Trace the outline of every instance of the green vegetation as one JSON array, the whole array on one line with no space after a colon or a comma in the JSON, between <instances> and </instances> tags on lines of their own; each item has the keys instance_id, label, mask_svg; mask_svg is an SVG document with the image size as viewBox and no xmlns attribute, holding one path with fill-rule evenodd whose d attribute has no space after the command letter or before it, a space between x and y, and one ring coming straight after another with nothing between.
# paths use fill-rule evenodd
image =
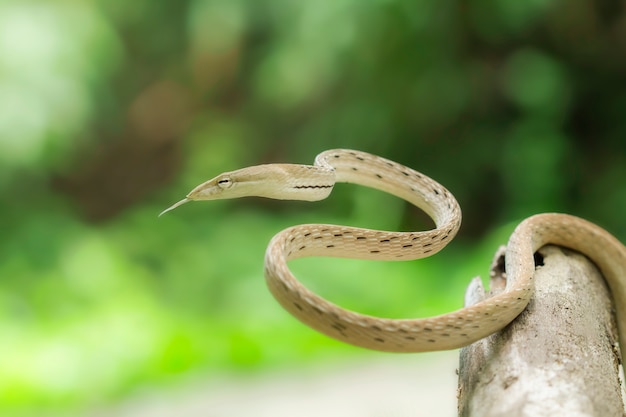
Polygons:
<instances>
[{"instance_id":1,"label":"green vegetation","mask_svg":"<svg viewBox=\"0 0 626 417\"><path fill-rule=\"evenodd\" d=\"M542 211L564 211L594 220L626 241L626 140L626 67L622 7L592 2L476 0L431 2L418 0L222 1L194 0L166 1L0 1L0 292L0 415L59 410L71 412L108 403L151 385L175 383L190 376L286 366L336 355L367 354L314 333L283 312L266 290L262 275L264 248L272 235L287 226L308 222L324 222L403 230L429 227L421 213L382 193L339 185L329 200L317 203L281 202L253 199L187 205L157 220L157 214L199 183L223 171L265 162L311 163L318 152L337 146L376 153L409 165L439 180L459 198L466 222L457 241L436 258L406 263L382 263L331 259L294 261L293 267L306 283L335 301L358 311L395 317L432 315L461 306L463 289L473 275L485 276L494 250L505 241L517 220Z\"/></svg>"}]
</instances>

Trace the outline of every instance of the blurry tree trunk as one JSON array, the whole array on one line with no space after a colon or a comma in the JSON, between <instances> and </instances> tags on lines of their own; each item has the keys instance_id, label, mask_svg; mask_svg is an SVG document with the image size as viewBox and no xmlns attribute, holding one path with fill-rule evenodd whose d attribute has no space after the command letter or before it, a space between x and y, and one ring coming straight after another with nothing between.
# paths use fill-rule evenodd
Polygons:
<instances>
[{"instance_id":1,"label":"blurry tree trunk","mask_svg":"<svg viewBox=\"0 0 626 417\"><path fill-rule=\"evenodd\" d=\"M462 349L459 373L459 415L463 417L541 417L545 416L592 417L625 416L619 374L619 353L616 346L617 332L609 291L599 271L588 259L577 253L556 246L548 246L541 249L537 258L538 267L535 280L536 292L527 309L510 325L500 332ZM467 290L466 305L473 304L483 298L481 282L474 280ZM496 256L492 270L492 288L502 284L502 249Z\"/></svg>"}]
</instances>

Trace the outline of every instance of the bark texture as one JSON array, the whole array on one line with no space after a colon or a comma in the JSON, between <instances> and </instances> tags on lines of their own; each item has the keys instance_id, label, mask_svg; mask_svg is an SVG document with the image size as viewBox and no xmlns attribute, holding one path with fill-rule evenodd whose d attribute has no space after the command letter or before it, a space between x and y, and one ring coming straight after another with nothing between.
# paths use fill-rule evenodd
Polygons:
<instances>
[{"instance_id":1,"label":"bark texture","mask_svg":"<svg viewBox=\"0 0 626 417\"><path fill-rule=\"evenodd\" d=\"M617 333L610 294L598 269L584 256L560 247L545 246L537 254L536 292L527 309L512 323L500 332L462 349L459 373L459 415L463 417L540 417L545 416L594 417L625 416L619 373L619 352L617 348ZM497 292L502 286L504 276L502 250L495 257L492 269L492 286ZM485 295L479 280L475 279L470 286L466 295L466 304L474 304Z\"/></svg>"}]
</instances>

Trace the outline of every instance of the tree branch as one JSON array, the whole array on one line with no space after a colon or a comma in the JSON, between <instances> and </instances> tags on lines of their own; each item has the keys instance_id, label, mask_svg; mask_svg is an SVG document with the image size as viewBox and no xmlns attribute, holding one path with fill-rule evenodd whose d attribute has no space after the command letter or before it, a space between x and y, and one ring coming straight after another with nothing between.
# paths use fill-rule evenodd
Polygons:
<instances>
[{"instance_id":1,"label":"tree branch","mask_svg":"<svg viewBox=\"0 0 626 417\"><path fill-rule=\"evenodd\" d=\"M536 287L535 295L528 307L516 320L500 332L462 349L459 373L459 415L463 417L531 417L553 416L600 417L625 415L619 376L619 354L616 343L617 331L609 291L597 268L584 256L560 247L548 246L538 251L535 283ZM496 256L492 270L492 288L501 288L504 275L502 249ZM481 300L482 285L476 279L468 288L465 305Z\"/></svg>"}]
</instances>

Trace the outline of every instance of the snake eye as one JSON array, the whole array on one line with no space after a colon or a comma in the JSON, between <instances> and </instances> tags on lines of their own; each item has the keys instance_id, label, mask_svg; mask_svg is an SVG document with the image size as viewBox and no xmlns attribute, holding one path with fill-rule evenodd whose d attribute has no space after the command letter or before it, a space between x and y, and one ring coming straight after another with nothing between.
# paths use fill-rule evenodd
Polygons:
<instances>
[{"instance_id":1,"label":"snake eye","mask_svg":"<svg viewBox=\"0 0 626 417\"><path fill-rule=\"evenodd\" d=\"M221 177L217 182L217 184L220 188L225 189L229 188L231 187L233 183L231 179L228 177Z\"/></svg>"}]
</instances>

